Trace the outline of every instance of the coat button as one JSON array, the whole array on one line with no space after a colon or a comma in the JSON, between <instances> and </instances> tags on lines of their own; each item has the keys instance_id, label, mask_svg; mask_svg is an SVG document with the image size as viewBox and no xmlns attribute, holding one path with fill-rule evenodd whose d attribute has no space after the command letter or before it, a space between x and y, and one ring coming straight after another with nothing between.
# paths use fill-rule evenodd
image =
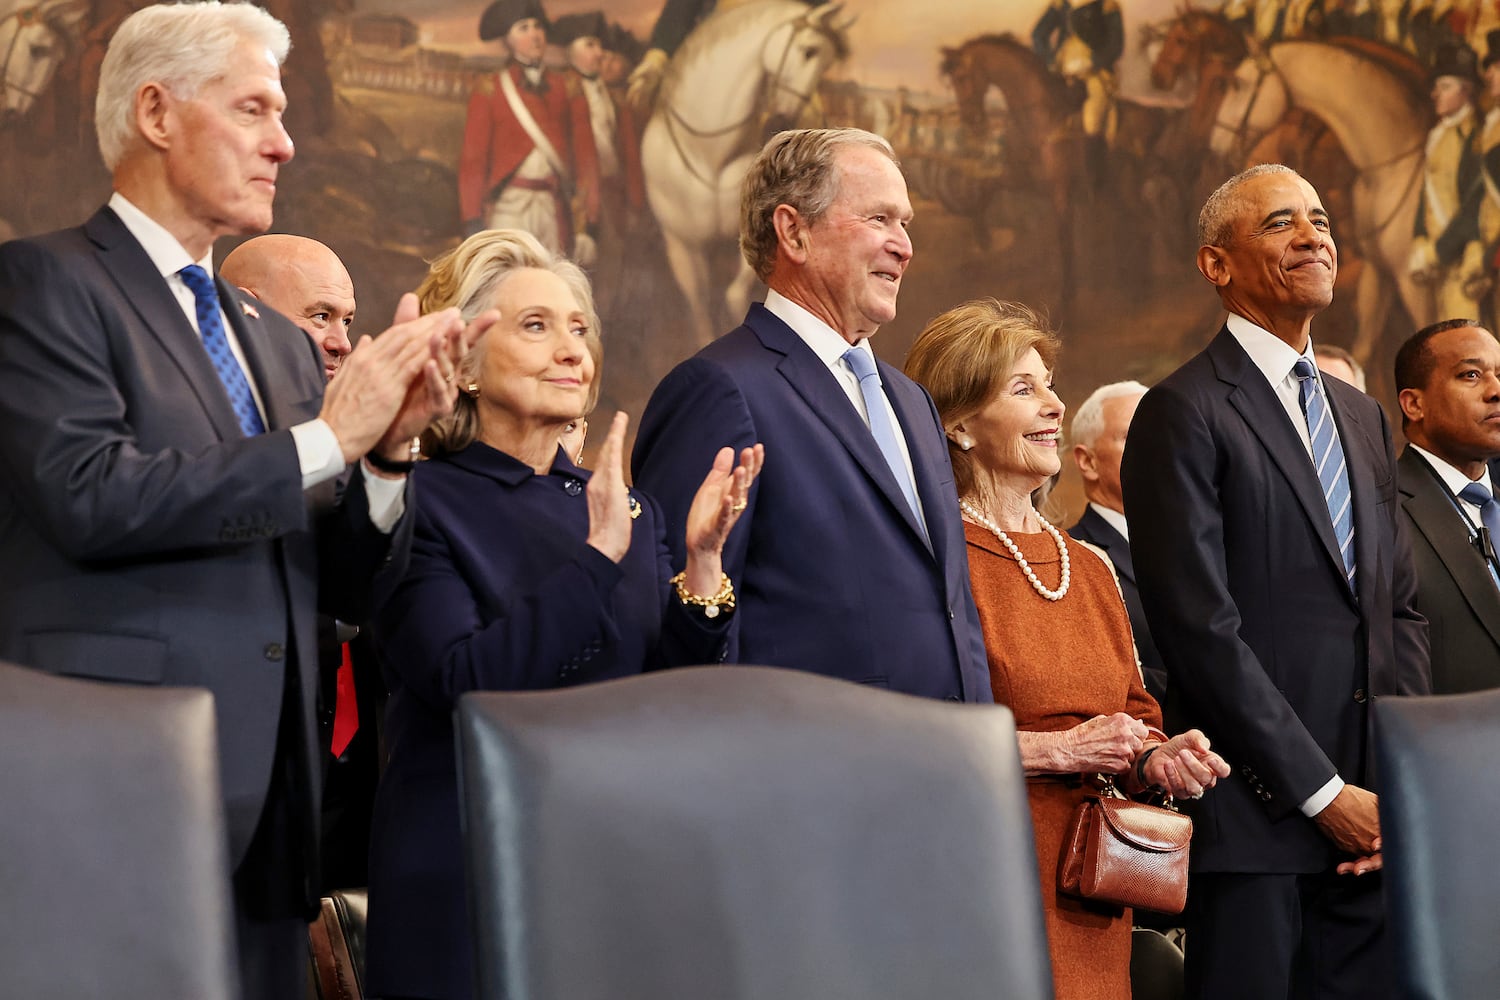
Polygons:
<instances>
[{"instance_id":1,"label":"coat button","mask_svg":"<svg viewBox=\"0 0 1500 1000\"><path fill-rule=\"evenodd\" d=\"M960 696L951 694L947 696L945 700L952 702L957 702L961 701Z\"/></svg>"},{"instance_id":2,"label":"coat button","mask_svg":"<svg viewBox=\"0 0 1500 1000\"><path fill-rule=\"evenodd\" d=\"M1269 802L1272 798L1271 793L1264 790L1260 792L1260 797L1262 801Z\"/></svg>"},{"instance_id":3,"label":"coat button","mask_svg":"<svg viewBox=\"0 0 1500 1000\"><path fill-rule=\"evenodd\" d=\"M1367 700L1367 695L1365 689L1357 689L1354 693L1354 701L1359 704L1364 704Z\"/></svg>"},{"instance_id":4,"label":"coat button","mask_svg":"<svg viewBox=\"0 0 1500 1000\"><path fill-rule=\"evenodd\" d=\"M272 642L266 645L263 652L266 659L270 661L277 662L284 659L285 649L281 643Z\"/></svg>"},{"instance_id":5,"label":"coat button","mask_svg":"<svg viewBox=\"0 0 1500 1000\"><path fill-rule=\"evenodd\" d=\"M564 482L564 489L567 494L575 497L579 495L583 492L583 485L578 479L570 478Z\"/></svg>"}]
</instances>

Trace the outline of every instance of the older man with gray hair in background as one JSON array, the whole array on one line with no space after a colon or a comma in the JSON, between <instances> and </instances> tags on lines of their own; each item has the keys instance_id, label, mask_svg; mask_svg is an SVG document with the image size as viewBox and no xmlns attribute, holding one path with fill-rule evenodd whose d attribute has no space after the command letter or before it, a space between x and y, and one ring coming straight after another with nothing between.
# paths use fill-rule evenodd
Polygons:
<instances>
[{"instance_id":1,"label":"older man with gray hair in background","mask_svg":"<svg viewBox=\"0 0 1500 1000\"><path fill-rule=\"evenodd\" d=\"M1102 549L1113 564L1127 609L1145 684L1154 698L1165 705L1167 678L1141 606L1130 549L1128 527L1120 482L1120 465L1131 420L1147 387L1136 381L1121 381L1099 387L1077 408L1071 424L1072 455L1078 468L1088 504L1081 518L1068 530L1071 536Z\"/></svg>"}]
</instances>

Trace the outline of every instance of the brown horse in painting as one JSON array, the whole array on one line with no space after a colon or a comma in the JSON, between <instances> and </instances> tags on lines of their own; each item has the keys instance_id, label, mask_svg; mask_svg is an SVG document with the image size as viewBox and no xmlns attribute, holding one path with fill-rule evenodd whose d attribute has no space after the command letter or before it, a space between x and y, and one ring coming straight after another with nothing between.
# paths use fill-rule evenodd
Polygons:
<instances>
[{"instance_id":1,"label":"brown horse in painting","mask_svg":"<svg viewBox=\"0 0 1500 1000\"><path fill-rule=\"evenodd\" d=\"M1004 134L1004 168L1016 187L1044 192L1053 211L1061 276L1060 302L1070 301L1073 291L1073 207L1083 179L1082 132L1070 119L1076 116L1078 102L1063 80L1049 72L1032 49L1010 34L989 34L972 38L956 48L943 48L941 71L953 85L968 146L978 151L990 133L984 102L990 87L998 88L1004 99L1009 123Z\"/></svg>"}]
</instances>

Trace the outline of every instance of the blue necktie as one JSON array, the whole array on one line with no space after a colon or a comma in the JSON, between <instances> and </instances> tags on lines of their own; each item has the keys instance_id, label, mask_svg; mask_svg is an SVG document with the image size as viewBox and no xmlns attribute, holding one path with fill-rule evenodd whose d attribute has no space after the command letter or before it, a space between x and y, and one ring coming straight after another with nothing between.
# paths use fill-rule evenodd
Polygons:
<instances>
[{"instance_id":1,"label":"blue necktie","mask_svg":"<svg viewBox=\"0 0 1500 1000\"><path fill-rule=\"evenodd\" d=\"M218 295L214 282L201 266L194 264L183 268L177 273L195 296L198 326L202 341L217 374L224 386L245 436L253 436L264 432L265 428L247 380L230 347L221 319Z\"/></svg>"},{"instance_id":2,"label":"blue necktie","mask_svg":"<svg viewBox=\"0 0 1500 1000\"><path fill-rule=\"evenodd\" d=\"M1500 502L1495 499L1491 492L1482 482L1472 482L1460 490L1459 497L1480 508L1481 522L1486 530L1489 544L1481 551L1496 583L1500 587L1500 576L1497 576L1497 568L1491 560L1495 545L1500 545Z\"/></svg>"},{"instance_id":3,"label":"blue necktie","mask_svg":"<svg viewBox=\"0 0 1500 1000\"><path fill-rule=\"evenodd\" d=\"M879 374L872 355L855 346L844 353L842 359L858 379L861 392L869 418L870 429L881 452L892 472L912 512L926 537L926 529L922 522L915 488L899 447L896 436L898 432L890 416L885 399Z\"/></svg>"},{"instance_id":4,"label":"blue necktie","mask_svg":"<svg viewBox=\"0 0 1500 1000\"><path fill-rule=\"evenodd\" d=\"M1331 519L1345 568L1348 583L1353 589L1356 569L1353 541L1354 530L1350 487L1344 455L1337 436L1335 426L1311 361L1303 357L1296 362L1293 371L1300 381L1300 401L1308 426L1314 463Z\"/></svg>"}]
</instances>

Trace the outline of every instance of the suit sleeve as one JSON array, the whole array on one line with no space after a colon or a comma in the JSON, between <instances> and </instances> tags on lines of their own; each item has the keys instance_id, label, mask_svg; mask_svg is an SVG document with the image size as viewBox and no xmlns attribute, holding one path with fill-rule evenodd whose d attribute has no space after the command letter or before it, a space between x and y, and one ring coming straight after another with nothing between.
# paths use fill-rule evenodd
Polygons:
<instances>
[{"instance_id":1,"label":"suit sleeve","mask_svg":"<svg viewBox=\"0 0 1500 1000\"><path fill-rule=\"evenodd\" d=\"M138 558L261 541L310 527L293 437L286 429L232 441L206 441L198 448L143 448L132 422L131 407L143 405L120 390L124 366L135 365L126 335L109 336L135 319L121 316L52 251L25 241L0 247L0 466L17 505L58 550L77 562ZM128 373L137 378L152 374L133 369Z\"/></svg>"},{"instance_id":2,"label":"suit sleeve","mask_svg":"<svg viewBox=\"0 0 1500 1000\"><path fill-rule=\"evenodd\" d=\"M632 454L632 472L635 483L662 506L674 570L686 566L685 540L686 522L692 499L720 448L730 445L736 453L758 441L752 414L738 386L719 366L698 357L680 364L658 385L643 415ZM722 555L723 568L737 587L741 587L760 484L756 482L749 491L746 508L726 542ZM729 659L737 656L737 614L730 625Z\"/></svg>"},{"instance_id":3,"label":"suit sleeve","mask_svg":"<svg viewBox=\"0 0 1500 1000\"><path fill-rule=\"evenodd\" d=\"M1266 808L1283 815L1291 812L1335 775L1336 768L1278 689L1250 646L1241 638L1242 620L1231 591L1225 557L1225 523L1216 480L1220 468L1235 457L1222 451L1201 408L1169 386L1158 386L1144 397L1132 422L1122 465L1122 482L1131 531L1131 549L1141 601L1173 686L1195 710L1206 734L1231 762L1251 768L1274 797Z\"/></svg>"}]
</instances>

